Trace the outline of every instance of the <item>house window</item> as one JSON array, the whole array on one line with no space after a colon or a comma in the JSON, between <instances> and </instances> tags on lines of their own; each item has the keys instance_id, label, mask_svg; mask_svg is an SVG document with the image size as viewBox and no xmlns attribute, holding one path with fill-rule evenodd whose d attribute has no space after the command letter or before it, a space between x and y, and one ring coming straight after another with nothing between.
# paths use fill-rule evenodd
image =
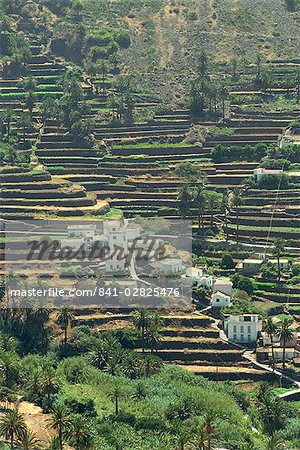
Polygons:
<instances>
[{"instance_id":1,"label":"house window","mask_svg":"<svg viewBox=\"0 0 300 450\"><path fill-rule=\"evenodd\" d=\"M113 236L113 239L116 240L116 236Z\"/></svg>"},{"instance_id":2,"label":"house window","mask_svg":"<svg viewBox=\"0 0 300 450\"><path fill-rule=\"evenodd\" d=\"M233 340L237 340L237 335L235 333L233 336Z\"/></svg>"},{"instance_id":3,"label":"house window","mask_svg":"<svg viewBox=\"0 0 300 450\"><path fill-rule=\"evenodd\" d=\"M237 331L237 327L235 324L233 327L233 332L236 333Z\"/></svg>"},{"instance_id":4,"label":"house window","mask_svg":"<svg viewBox=\"0 0 300 450\"><path fill-rule=\"evenodd\" d=\"M251 326L248 326L248 333L252 334L251 333Z\"/></svg>"},{"instance_id":5,"label":"house window","mask_svg":"<svg viewBox=\"0 0 300 450\"><path fill-rule=\"evenodd\" d=\"M241 333L245 332L244 331L244 326L241 326L240 329Z\"/></svg>"},{"instance_id":6,"label":"house window","mask_svg":"<svg viewBox=\"0 0 300 450\"><path fill-rule=\"evenodd\" d=\"M241 334L241 341L244 341L244 334Z\"/></svg>"},{"instance_id":7,"label":"house window","mask_svg":"<svg viewBox=\"0 0 300 450\"><path fill-rule=\"evenodd\" d=\"M252 341L251 334L248 334L248 340L250 343L251 339Z\"/></svg>"}]
</instances>

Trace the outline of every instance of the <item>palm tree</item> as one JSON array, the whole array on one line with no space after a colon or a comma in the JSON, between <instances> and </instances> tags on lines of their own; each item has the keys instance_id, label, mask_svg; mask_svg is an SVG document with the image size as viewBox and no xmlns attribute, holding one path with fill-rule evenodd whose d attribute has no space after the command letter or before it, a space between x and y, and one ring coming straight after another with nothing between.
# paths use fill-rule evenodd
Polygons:
<instances>
[{"instance_id":1,"label":"palm tree","mask_svg":"<svg viewBox=\"0 0 300 450\"><path fill-rule=\"evenodd\" d=\"M149 355L144 355L143 362L143 370L145 374L146 377L148 377L153 374L157 373L161 368L162 364L161 359L156 356L148 354Z\"/></svg>"},{"instance_id":2,"label":"palm tree","mask_svg":"<svg viewBox=\"0 0 300 450\"><path fill-rule=\"evenodd\" d=\"M30 115L31 120L32 119L34 107L37 100L37 98L34 92L31 91L27 94L25 102Z\"/></svg>"},{"instance_id":3,"label":"palm tree","mask_svg":"<svg viewBox=\"0 0 300 450\"><path fill-rule=\"evenodd\" d=\"M281 274L281 269L280 258L282 254L285 250L285 243L284 239L280 238L277 238L274 242L273 251L272 251L274 256L276 256L277 260L278 282L279 280L280 282Z\"/></svg>"},{"instance_id":4,"label":"palm tree","mask_svg":"<svg viewBox=\"0 0 300 450\"><path fill-rule=\"evenodd\" d=\"M225 101L228 99L229 93L228 89L226 85L222 84L219 89L219 91L218 93L220 98L222 102L222 118L224 122L225 116Z\"/></svg>"},{"instance_id":5,"label":"palm tree","mask_svg":"<svg viewBox=\"0 0 300 450\"><path fill-rule=\"evenodd\" d=\"M54 368L50 366L46 366L44 369L44 378L42 384L42 386L43 392L47 399L47 404L48 408L50 408L50 404L51 396L55 394L59 391L59 382L56 376L55 370Z\"/></svg>"},{"instance_id":6,"label":"palm tree","mask_svg":"<svg viewBox=\"0 0 300 450\"><path fill-rule=\"evenodd\" d=\"M34 399L41 392L43 385L43 373L41 369L39 368L33 368L27 380L26 379L25 387L31 399Z\"/></svg>"},{"instance_id":7,"label":"palm tree","mask_svg":"<svg viewBox=\"0 0 300 450\"><path fill-rule=\"evenodd\" d=\"M235 190L234 188L232 199L232 206L234 207L236 214L236 240L238 243L239 237L239 208L242 206L243 202L242 191L240 188L236 188Z\"/></svg>"},{"instance_id":8,"label":"palm tree","mask_svg":"<svg viewBox=\"0 0 300 450\"><path fill-rule=\"evenodd\" d=\"M210 213L210 224L212 228L214 225L214 212L219 209L220 205L220 194L214 191L207 191L206 198L206 204L207 208Z\"/></svg>"},{"instance_id":9,"label":"palm tree","mask_svg":"<svg viewBox=\"0 0 300 450\"><path fill-rule=\"evenodd\" d=\"M205 414L204 421L204 429L207 436L207 450L211 450L212 448L212 438L213 436L217 431L214 425L214 420L216 416L216 415L213 411L209 411Z\"/></svg>"},{"instance_id":10,"label":"palm tree","mask_svg":"<svg viewBox=\"0 0 300 450\"><path fill-rule=\"evenodd\" d=\"M65 306L61 308L59 313L57 317L57 321L58 323L62 328L64 332L64 345L68 344L67 343L68 337L68 330L69 326L72 326L72 322L74 318L74 314L72 308L68 306Z\"/></svg>"},{"instance_id":11,"label":"palm tree","mask_svg":"<svg viewBox=\"0 0 300 450\"><path fill-rule=\"evenodd\" d=\"M235 81L238 77L238 60L235 58L233 58L231 62L231 69L232 73L232 77Z\"/></svg>"},{"instance_id":12,"label":"palm tree","mask_svg":"<svg viewBox=\"0 0 300 450\"><path fill-rule=\"evenodd\" d=\"M157 327L154 323L150 323L148 330L148 334L147 338L148 342L152 354L153 353L155 349L156 353L158 351L158 347L160 340L161 337L158 326Z\"/></svg>"},{"instance_id":13,"label":"palm tree","mask_svg":"<svg viewBox=\"0 0 300 450\"><path fill-rule=\"evenodd\" d=\"M221 204L222 211L224 215L225 230L226 240L227 242L228 240L228 216L230 212L230 198L228 192L224 192L222 197Z\"/></svg>"},{"instance_id":14,"label":"palm tree","mask_svg":"<svg viewBox=\"0 0 300 450\"><path fill-rule=\"evenodd\" d=\"M283 359L282 368L285 369L285 363L286 345L289 339L290 340L294 335L294 331L292 327L292 325L293 319L289 317L285 317L280 321L277 334L282 342L283 348Z\"/></svg>"},{"instance_id":15,"label":"palm tree","mask_svg":"<svg viewBox=\"0 0 300 450\"><path fill-rule=\"evenodd\" d=\"M24 418L18 411L14 410L10 410L3 414L0 418L0 435L10 440L10 446L11 450L13 450L14 446L15 438L20 439L26 434L27 428Z\"/></svg>"},{"instance_id":16,"label":"palm tree","mask_svg":"<svg viewBox=\"0 0 300 450\"><path fill-rule=\"evenodd\" d=\"M145 399L147 396L147 390L145 385L142 381L138 381L136 385L135 389L132 395L132 398L137 401L139 401Z\"/></svg>"},{"instance_id":17,"label":"palm tree","mask_svg":"<svg viewBox=\"0 0 300 450\"><path fill-rule=\"evenodd\" d=\"M15 113L14 114L14 110L12 108L8 108L4 110L3 116L4 122L6 126L7 139L9 140L10 139L11 129L11 123Z\"/></svg>"},{"instance_id":18,"label":"palm tree","mask_svg":"<svg viewBox=\"0 0 300 450\"><path fill-rule=\"evenodd\" d=\"M17 379L19 370L18 369L17 355L13 352L6 352L2 351L0 354L0 374L3 375L6 387L10 388L13 386Z\"/></svg>"},{"instance_id":19,"label":"palm tree","mask_svg":"<svg viewBox=\"0 0 300 450\"><path fill-rule=\"evenodd\" d=\"M115 415L118 416L119 412L119 402L120 398L124 395L122 390L121 385L120 385L116 383L113 387L111 392L110 394L110 398L114 401L115 407Z\"/></svg>"},{"instance_id":20,"label":"palm tree","mask_svg":"<svg viewBox=\"0 0 300 450\"><path fill-rule=\"evenodd\" d=\"M149 325L150 320L148 311L144 308L141 308L135 311L134 311L132 319L134 325L139 332L141 332L142 344L142 351L144 354L145 350L145 345L146 335Z\"/></svg>"},{"instance_id":21,"label":"palm tree","mask_svg":"<svg viewBox=\"0 0 300 450\"><path fill-rule=\"evenodd\" d=\"M35 433L29 430L26 430L25 432L18 441L17 443L18 445L18 449L23 450L38 450L40 447L40 442L37 438Z\"/></svg>"},{"instance_id":22,"label":"palm tree","mask_svg":"<svg viewBox=\"0 0 300 450\"><path fill-rule=\"evenodd\" d=\"M75 450L82 450L90 448L91 444L91 433L89 429L88 424L86 419L80 415L76 415L72 418L71 425L70 429L68 433L70 439L70 443L74 446Z\"/></svg>"},{"instance_id":23,"label":"palm tree","mask_svg":"<svg viewBox=\"0 0 300 450\"><path fill-rule=\"evenodd\" d=\"M272 365L274 371L275 365L274 346L273 338L277 335L278 329L277 325L274 321L272 317L268 316L266 320L264 322L263 329L266 334L270 337L272 353Z\"/></svg>"},{"instance_id":24,"label":"palm tree","mask_svg":"<svg viewBox=\"0 0 300 450\"><path fill-rule=\"evenodd\" d=\"M177 204L178 210L183 221L185 219L188 214L189 213L192 199L192 197L189 185L185 184L180 188L177 199Z\"/></svg>"},{"instance_id":25,"label":"palm tree","mask_svg":"<svg viewBox=\"0 0 300 450\"><path fill-rule=\"evenodd\" d=\"M65 408L65 406L61 404L58 404L53 407L51 418L48 421L50 427L57 431L58 435L59 445L59 450L63 450L63 433L70 428L71 424L69 415L69 411Z\"/></svg>"},{"instance_id":26,"label":"palm tree","mask_svg":"<svg viewBox=\"0 0 300 450\"><path fill-rule=\"evenodd\" d=\"M205 188L203 184L199 184L201 185L198 185L194 194L194 202L198 212L198 229L203 228L203 214L205 210L206 202Z\"/></svg>"}]
</instances>

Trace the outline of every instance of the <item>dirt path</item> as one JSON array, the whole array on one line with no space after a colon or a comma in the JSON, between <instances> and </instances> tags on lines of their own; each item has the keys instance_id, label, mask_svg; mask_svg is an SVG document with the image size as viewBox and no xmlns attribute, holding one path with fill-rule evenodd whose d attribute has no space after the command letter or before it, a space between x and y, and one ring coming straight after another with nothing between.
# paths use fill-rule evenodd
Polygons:
<instances>
[{"instance_id":1,"label":"dirt path","mask_svg":"<svg viewBox=\"0 0 300 450\"><path fill-rule=\"evenodd\" d=\"M55 433L52 429L48 427L48 423L49 415L43 413L42 409L32 403L24 401L22 401L17 405L13 404L9 404L8 407L13 408L17 407L18 411L24 416L24 419L29 429L35 433L36 433L38 439L44 444L48 443L53 437ZM4 415L1 411L0 415Z\"/></svg>"}]
</instances>

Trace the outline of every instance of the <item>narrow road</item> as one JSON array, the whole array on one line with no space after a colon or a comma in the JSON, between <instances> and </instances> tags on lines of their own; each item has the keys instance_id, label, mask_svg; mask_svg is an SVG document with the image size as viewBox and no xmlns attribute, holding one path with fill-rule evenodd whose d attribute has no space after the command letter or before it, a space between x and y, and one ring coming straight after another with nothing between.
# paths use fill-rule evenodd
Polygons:
<instances>
[{"instance_id":1,"label":"narrow road","mask_svg":"<svg viewBox=\"0 0 300 450\"><path fill-rule=\"evenodd\" d=\"M297 387L296 391L300 390L300 382L284 374L280 371L276 369L274 370L270 367L268 365L257 362L255 358L253 356L253 351L251 350L246 350L243 355L243 357L252 363L253 365L276 375L280 378L284 378ZM290 392L295 392L293 391L292 391Z\"/></svg>"}]
</instances>

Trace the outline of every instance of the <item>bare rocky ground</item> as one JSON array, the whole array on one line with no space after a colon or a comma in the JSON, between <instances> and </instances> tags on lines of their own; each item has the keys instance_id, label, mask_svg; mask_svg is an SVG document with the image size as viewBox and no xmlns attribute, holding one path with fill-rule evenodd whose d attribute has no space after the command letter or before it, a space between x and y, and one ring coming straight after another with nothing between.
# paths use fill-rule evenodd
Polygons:
<instances>
[{"instance_id":1,"label":"bare rocky ground","mask_svg":"<svg viewBox=\"0 0 300 450\"><path fill-rule=\"evenodd\" d=\"M116 24L129 27L131 34L131 46L123 54L124 63L129 69L139 75L141 85L167 99L175 98L180 99L186 90L196 65L197 57L201 48L209 52L216 64L228 64L235 57L244 65L254 62L258 52L267 60L280 59L293 59L299 57L300 36L299 31L300 15L287 10L285 0L160 0L136 1L137 6L130 9L124 8L123 19L115 19L114 14L109 15L109 7L105 17L100 14L101 4L95 6L93 18L90 13L90 0L82 0L86 6L85 15L86 22L99 16L98 23L102 26Z\"/></svg>"}]
</instances>

